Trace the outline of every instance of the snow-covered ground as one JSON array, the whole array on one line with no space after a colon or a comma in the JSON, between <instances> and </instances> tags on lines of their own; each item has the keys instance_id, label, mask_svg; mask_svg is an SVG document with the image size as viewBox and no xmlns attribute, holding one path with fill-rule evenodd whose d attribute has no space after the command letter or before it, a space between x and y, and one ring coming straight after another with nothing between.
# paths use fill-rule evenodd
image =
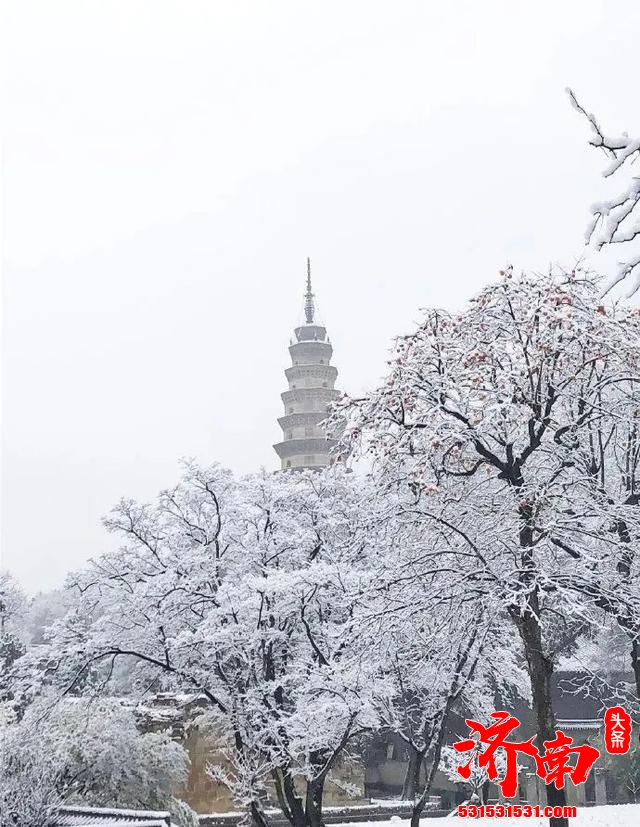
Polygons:
<instances>
[{"instance_id":1,"label":"snow-covered ground","mask_svg":"<svg viewBox=\"0 0 640 827\"><path fill-rule=\"evenodd\" d=\"M578 813L576 819L570 819L570 825L578 827L640 827L640 804L627 804L596 807L578 808ZM502 827L548 827L548 819L540 818L485 818L481 819L461 818L450 816L443 820L429 820L425 819L420 823L426 827L434 827L438 824L449 825L460 825L465 824L469 827L476 825ZM396 816L387 821L359 823L358 827L408 827L409 822ZM353 827L353 825L341 825L338 827Z\"/></svg>"}]
</instances>

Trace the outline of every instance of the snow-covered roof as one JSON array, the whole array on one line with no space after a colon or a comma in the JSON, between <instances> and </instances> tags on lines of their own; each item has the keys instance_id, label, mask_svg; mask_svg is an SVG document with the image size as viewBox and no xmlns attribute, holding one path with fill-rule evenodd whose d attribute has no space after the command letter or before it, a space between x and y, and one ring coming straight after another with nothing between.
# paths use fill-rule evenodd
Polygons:
<instances>
[{"instance_id":1,"label":"snow-covered roof","mask_svg":"<svg viewBox=\"0 0 640 827\"><path fill-rule=\"evenodd\" d=\"M556 719L557 728L566 731L589 730L600 730L603 726L603 722L602 718L598 719Z\"/></svg>"},{"instance_id":2,"label":"snow-covered roof","mask_svg":"<svg viewBox=\"0 0 640 827\"><path fill-rule=\"evenodd\" d=\"M55 827L94 827L98 824L102 827L145 827L171 827L170 814L165 811L153 811L87 807L61 807L56 814Z\"/></svg>"},{"instance_id":3,"label":"snow-covered roof","mask_svg":"<svg viewBox=\"0 0 640 827\"><path fill-rule=\"evenodd\" d=\"M96 816L74 817L67 816L61 821L55 821L55 827L61 826L68 827L95 827L99 825L106 827L143 827L167 827L168 823L163 820L151 820L139 821L127 820L121 821L108 818L103 818Z\"/></svg>"}]
</instances>

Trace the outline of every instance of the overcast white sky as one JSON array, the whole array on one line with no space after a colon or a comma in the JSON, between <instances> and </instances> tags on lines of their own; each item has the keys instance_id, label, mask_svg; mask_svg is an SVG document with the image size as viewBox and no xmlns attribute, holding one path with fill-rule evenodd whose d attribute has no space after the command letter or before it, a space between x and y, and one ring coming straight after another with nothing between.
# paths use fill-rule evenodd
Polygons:
<instances>
[{"instance_id":1,"label":"overcast white sky","mask_svg":"<svg viewBox=\"0 0 640 827\"><path fill-rule=\"evenodd\" d=\"M572 85L609 131L640 129L637 82L640 5L636 0L454 1L260 2L5 0L3 25L5 70L2 191L4 214L3 563L31 590L59 585L68 570L109 546L99 521L121 494L146 499L176 480L180 455L218 461L241 472L278 466L271 445L277 440L288 338L301 310L306 255L311 255L316 295L334 343L340 386L355 394L379 380L392 337L411 328L424 305L456 306L508 263L545 270L551 261L570 265L580 253L589 203L602 196L600 157L586 146L587 129L567 103L563 87Z\"/></svg>"}]
</instances>

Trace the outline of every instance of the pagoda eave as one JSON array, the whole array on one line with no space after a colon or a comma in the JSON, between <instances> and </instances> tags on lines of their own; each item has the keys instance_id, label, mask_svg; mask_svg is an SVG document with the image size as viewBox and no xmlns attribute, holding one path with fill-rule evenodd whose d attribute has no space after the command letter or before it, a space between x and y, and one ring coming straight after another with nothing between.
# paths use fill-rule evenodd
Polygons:
<instances>
[{"instance_id":1,"label":"pagoda eave","mask_svg":"<svg viewBox=\"0 0 640 827\"><path fill-rule=\"evenodd\" d=\"M336 440L327 438L295 438L276 443L273 447L280 459L291 459L292 457L310 455L327 454L337 444Z\"/></svg>"}]
</instances>

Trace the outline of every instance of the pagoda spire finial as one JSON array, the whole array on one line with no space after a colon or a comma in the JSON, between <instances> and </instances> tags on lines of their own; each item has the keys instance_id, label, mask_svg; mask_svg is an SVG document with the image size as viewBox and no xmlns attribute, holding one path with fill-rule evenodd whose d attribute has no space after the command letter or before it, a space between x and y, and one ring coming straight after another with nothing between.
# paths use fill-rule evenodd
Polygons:
<instances>
[{"instance_id":1,"label":"pagoda spire finial","mask_svg":"<svg viewBox=\"0 0 640 827\"><path fill-rule=\"evenodd\" d=\"M310 258L307 256L307 277L305 299L305 316L307 324L312 324L314 320L314 314L315 310L314 305L314 296L311 285L311 275Z\"/></svg>"}]
</instances>

